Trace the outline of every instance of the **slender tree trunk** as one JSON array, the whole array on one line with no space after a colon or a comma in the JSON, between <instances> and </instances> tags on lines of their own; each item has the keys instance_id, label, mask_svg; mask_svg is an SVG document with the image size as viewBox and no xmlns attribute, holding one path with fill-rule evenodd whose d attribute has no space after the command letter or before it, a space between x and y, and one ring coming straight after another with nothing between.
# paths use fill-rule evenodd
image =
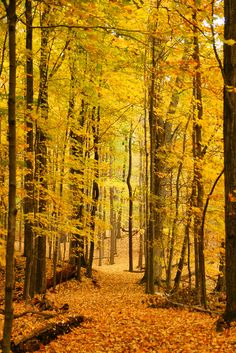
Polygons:
<instances>
[{"instance_id":1,"label":"slender tree trunk","mask_svg":"<svg viewBox=\"0 0 236 353\"><path fill-rule=\"evenodd\" d=\"M181 72L176 78L175 82L175 86L173 90L168 110L167 115L168 124L165 123L166 126L165 131L165 141L167 149L171 139L172 121L172 117L176 112L178 105L180 96L179 91L183 85L183 79L185 71L188 67L189 57L189 45L185 45L183 56L181 62ZM175 215L174 217L171 231L169 256L167 270L167 281L166 279L168 289L172 288L171 287L172 265L174 253L174 247L177 236L177 232L178 228L177 226L179 215L180 193L180 179L183 165L183 161L180 161L177 172L175 191ZM186 142L186 134L189 123L190 116L185 126L185 130L183 142L183 150L182 154L184 159L185 152Z\"/></svg>"},{"instance_id":2,"label":"slender tree trunk","mask_svg":"<svg viewBox=\"0 0 236 353\"><path fill-rule=\"evenodd\" d=\"M139 210L139 229L140 227L139 236L139 250L138 263L138 267L141 271L143 267L144 242L144 234L143 229L145 229L145 218L144 220L145 214L145 174L143 173L144 163L144 152L143 145L140 141L140 147L139 152L140 156L139 161L139 187L140 191Z\"/></svg>"},{"instance_id":3,"label":"slender tree trunk","mask_svg":"<svg viewBox=\"0 0 236 353\"><path fill-rule=\"evenodd\" d=\"M68 144L69 138L69 118L68 116L67 123L65 134L61 160L60 171L59 191L60 198L62 199L63 197L64 186L65 170L65 162L66 152ZM63 236L64 254L65 254L66 250L66 243L67 243L65 234L61 235ZM59 212L59 219L62 215L62 211L60 207ZM65 257L66 256L62 255L62 262L64 262Z\"/></svg>"},{"instance_id":4,"label":"slender tree trunk","mask_svg":"<svg viewBox=\"0 0 236 353\"><path fill-rule=\"evenodd\" d=\"M80 168L71 168L74 210L74 216L78 223L77 228L80 232L82 228L81 226L83 219L84 209L83 198L84 190L84 186L82 180L83 175L84 177L84 137L80 136L76 133L74 128L72 128L70 134L72 144L71 151L75 164L80 163ZM85 257L84 251L85 243L83 237L78 234L73 234L72 236L70 254L70 262L77 266L77 279L80 280L81 274L81 269L82 265L85 265L87 261L87 257ZM75 64L73 61L71 68L71 85L69 101L68 120L72 120L71 123L76 124L72 118L74 118L75 99ZM82 131L84 127L85 121L85 103L82 99L78 128ZM80 185L78 188L78 182Z\"/></svg>"},{"instance_id":5,"label":"slender tree trunk","mask_svg":"<svg viewBox=\"0 0 236 353\"><path fill-rule=\"evenodd\" d=\"M128 169L127 182L129 198L129 209L128 224L129 244L129 271L132 272L133 270L133 194L131 181L132 169L132 133L133 135L132 128L132 124L131 122L130 133L128 143Z\"/></svg>"},{"instance_id":6,"label":"slender tree trunk","mask_svg":"<svg viewBox=\"0 0 236 353\"><path fill-rule=\"evenodd\" d=\"M155 112L154 111L154 105L155 83L155 40L156 39L152 38L152 49L151 47L152 54L152 58L151 85L149 91L149 118L150 140L150 192L151 194L149 202L149 209L150 215L148 228L147 241L147 273L146 292L149 294L154 294L154 227L155 223L154 218L154 206L155 208L154 199L154 172L155 174L154 157L156 152L155 148L156 132L156 125L154 117Z\"/></svg>"},{"instance_id":7,"label":"slender tree trunk","mask_svg":"<svg viewBox=\"0 0 236 353\"><path fill-rule=\"evenodd\" d=\"M123 212L124 196L124 187L122 187L122 189L120 193L120 200L119 209L117 217L117 227L116 238L119 239L121 238L122 219ZM126 137L124 142L121 144L125 146L125 150L123 166L122 171L122 182L125 183L126 179L126 173L127 157L127 153L128 149L127 144L127 137Z\"/></svg>"},{"instance_id":8,"label":"slender tree trunk","mask_svg":"<svg viewBox=\"0 0 236 353\"><path fill-rule=\"evenodd\" d=\"M216 284L215 291L221 292L219 291L225 291L225 243L223 240L221 243L220 255L219 272L217 282L217 286ZM201 231L204 236L205 229L204 231L205 224L205 221L207 210L209 204L210 198L212 195L214 191L217 184L224 172L224 168L214 182L209 194L208 193L207 199L204 206L202 220L201 227Z\"/></svg>"},{"instance_id":9,"label":"slender tree trunk","mask_svg":"<svg viewBox=\"0 0 236 353\"><path fill-rule=\"evenodd\" d=\"M16 206L16 0L10 0L7 10L9 35L9 61L10 65L9 72L9 86L8 109L9 143L9 187L8 210L8 229L6 249L6 263L5 286L5 314L3 336L3 353L10 353L10 344L13 320L13 301L14 279L14 247L15 241L16 219L16 215L17 211Z\"/></svg>"},{"instance_id":10,"label":"slender tree trunk","mask_svg":"<svg viewBox=\"0 0 236 353\"><path fill-rule=\"evenodd\" d=\"M172 271L172 267L174 252L174 248L175 242L177 235L177 225L179 214L180 189L179 184L182 166L180 164L178 169L176 181L176 191L175 210L175 214L172 226L170 244L169 259L167 269L167 279L166 281L167 285L167 289L170 290L171 286Z\"/></svg>"},{"instance_id":11,"label":"slender tree trunk","mask_svg":"<svg viewBox=\"0 0 236 353\"><path fill-rule=\"evenodd\" d=\"M34 212L34 202L33 198L34 194L34 188L33 184L34 174L34 170L32 157L34 149L33 144L34 144L32 115L33 103L33 55L32 51L33 37L32 25L33 21L32 14L32 0L26 0L25 4L26 14L26 51L27 55L26 60L26 126L27 132L26 141L27 145L26 152L26 165L27 171L24 183L26 192L26 196L24 200L24 215L25 219L24 226L24 254L26 257L25 280L24 285L24 296L25 300L34 296L34 286L35 282L33 276L34 272L32 268L34 263L34 245L33 222L32 220Z\"/></svg>"},{"instance_id":12,"label":"slender tree trunk","mask_svg":"<svg viewBox=\"0 0 236 353\"><path fill-rule=\"evenodd\" d=\"M110 260L109 262L111 266L112 265L115 263L115 254L116 244L116 240L115 236L116 236L115 228L115 224L114 205L114 188L112 185L110 188L110 227L111 225L110 234L110 256L109 254ZM112 154L112 150L110 147L110 178L112 178L112 160L113 162Z\"/></svg>"},{"instance_id":13,"label":"slender tree trunk","mask_svg":"<svg viewBox=\"0 0 236 353\"><path fill-rule=\"evenodd\" d=\"M226 321L236 320L236 153L236 95L235 91L236 83L236 48L235 44L227 43L228 39L231 42L236 40L236 23L235 19L236 11L236 2L233 0L224 0L225 29L224 56L224 77L225 81L224 92L224 156L225 178L225 215L226 237L226 286L227 302L224 317Z\"/></svg>"},{"instance_id":14,"label":"slender tree trunk","mask_svg":"<svg viewBox=\"0 0 236 353\"><path fill-rule=\"evenodd\" d=\"M75 123L74 119L75 99L75 64L72 60L70 67L70 82L69 101L67 119L69 123L72 127L70 132L71 148L71 153L73 160L73 164L76 164L80 158L83 159L83 152L82 147L80 144L80 139L74 128L73 128ZM78 195L77 181L77 177L81 173L81 170L72 167L70 171L71 175L71 184L73 203L77 206L74 206L73 217L79 221L80 219L80 214L82 217L82 205L78 205L78 200L81 199L81 195ZM81 266L79 248L79 234L72 234L72 237L70 241L70 249L69 260L72 265L78 265L77 272L80 280L80 268ZM81 103L80 122L80 126L82 127L84 120L84 102L83 99Z\"/></svg>"},{"instance_id":15,"label":"slender tree trunk","mask_svg":"<svg viewBox=\"0 0 236 353\"><path fill-rule=\"evenodd\" d=\"M47 139L45 130L42 126L48 120L48 52L49 30L48 28L41 28L41 47L40 70L40 83L38 101L38 110L40 113L40 123L37 123L36 130L36 178L39 185L39 189L38 212L41 217L45 217L47 205L46 197L47 183L47 144L46 146ZM36 241L37 251L36 282L35 289L37 293L43 293L46 289L46 236L40 232L37 237L37 243ZM47 26L49 21L50 7L49 5L44 5L41 22L42 26ZM39 220L40 228L44 228L44 225Z\"/></svg>"},{"instance_id":16,"label":"slender tree trunk","mask_svg":"<svg viewBox=\"0 0 236 353\"><path fill-rule=\"evenodd\" d=\"M97 210L97 206L99 197L99 189L98 185L99 171L99 154L98 149L99 137L99 133L100 111L100 107L97 108L97 113L96 115L96 110L94 107L92 114L92 127L94 142L94 151L95 169L93 181L92 192L92 198L93 202L91 210L91 226L90 224L92 234L92 238L90 241L90 250L88 263L87 268L87 275L88 277L92 277L92 268L94 252L95 230L95 218Z\"/></svg>"},{"instance_id":17,"label":"slender tree trunk","mask_svg":"<svg viewBox=\"0 0 236 353\"><path fill-rule=\"evenodd\" d=\"M158 75L161 47L163 50L163 45L162 40L153 35L150 40L150 54L151 60L149 92L149 118L150 140L150 199L149 206L150 210L148 238L148 245L149 249L148 264L149 271L148 280L150 284L148 291L150 293L154 293L154 282L160 285L162 274L163 248L163 232L165 217L164 209L166 198L166 182L167 180L165 176L167 170L166 163L163 158L163 151L166 147L165 145L170 137L169 130L169 121L164 121L162 115L158 113L158 109L161 105L162 97L162 91L163 75ZM158 25L158 11L161 4L161 0L157 0L153 5L152 3L155 21L151 26L150 30L156 33L156 29Z\"/></svg>"},{"instance_id":18,"label":"slender tree trunk","mask_svg":"<svg viewBox=\"0 0 236 353\"><path fill-rule=\"evenodd\" d=\"M3 161L6 157L7 152L6 150L4 151L1 147L0 152L0 187L3 191L3 189L5 185L6 176L5 178L6 171L4 167L3 166ZM2 224L5 231L7 230L7 215L8 211L7 210L7 206L1 194L0 205L0 218L1 224ZM0 78L2 75L2 71L3 71L6 52L6 48L8 37L8 29L7 27L6 32L4 38L1 51L0 68ZM2 123L3 117L0 117L0 144L2 147Z\"/></svg>"},{"instance_id":19,"label":"slender tree trunk","mask_svg":"<svg viewBox=\"0 0 236 353\"><path fill-rule=\"evenodd\" d=\"M193 58L195 62L195 74L193 80L193 146L194 168L194 206L197 211L194 217L194 233L195 255L195 265L196 287L200 303L205 307L207 307L206 298L205 262L204 251L204 235L201 228L201 219L203 212L203 198L204 194L202 170L203 149L202 148L202 130L201 121L203 117L202 96L201 71L200 54L199 50L198 31L197 27L195 25L193 30L194 34L193 43L194 47ZM196 9L194 10L193 17L194 23L197 23L197 2L195 1L195 5Z\"/></svg>"},{"instance_id":20,"label":"slender tree trunk","mask_svg":"<svg viewBox=\"0 0 236 353\"><path fill-rule=\"evenodd\" d=\"M217 283L215 289L216 292L224 292L226 291L225 274L225 241L222 241L221 243L220 254L219 271L218 277L217 279Z\"/></svg>"},{"instance_id":21,"label":"slender tree trunk","mask_svg":"<svg viewBox=\"0 0 236 353\"><path fill-rule=\"evenodd\" d=\"M6 232L7 226L7 206L5 201L4 203L4 199L2 194L1 193L0 206L0 221L3 226L3 228ZM5 176L6 171L4 167L3 166L3 161L5 158L5 152L1 147L0 152L0 187L2 191L4 189L6 177ZM0 144L2 147L2 118L0 118ZM4 236L3 239L5 238Z\"/></svg>"},{"instance_id":22,"label":"slender tree trunk","mask_svg":"<svg viewBox=\"0 0 236 353\"><path fill-rule=\"evenodd\" d=\"M145 51L144 62L144 82L145 84L144 99L144 152L145 156L144 159L145 168L144 166L145 174L145 179L144 186L145 184L144 201L144 212L145 216L144 233L144 241L145 263L145 272L142 281L146 281L146 292L148 292L149 288L147 284L148 275L149 269L149 259L148 261L149 253L149 244L148 240L149 236L148 237L149 231L149 218L150 214L149 203L149 189L150 191L149 184L149 159L148 136L148 101L147 96L148 98L148 93L147 86L148 88L147 77L147 51Z\"/></svg>"},{"instance_id":23,"label":"slender tree trunk","mask_svg":"<svg viewBox=\"0 0 236 353\"><path fill-rule=\"evenodd\" d=\"M184 236L181 253L176 274L174 281L174 286L173 290L176 291L179 289L181 278L182 272L184 265L186 251L190 241L190 234L191 220L192 216L193 194L192 194L189 201L189 205L187 207L187 212L185 230ZM189 277L191 277L190 264L190 248L189 246L188 253L188 259L189 273Z\"/></svg>"},{"instance_id":24,"label":"slender tree trunk","mask_svg":"<svg viewBox=\"0 0 236 353\"><path fill-rule=\"evenodd\" d=\"M104 233L102 229L104 227L99 227L98 244L98 257L99 261L98 265L101 266L102 266L103 259L104 255ZM102 192L102 188L100 188L99 191L99 196L101 201L99 205L99 217L102 222L103 219L103 200L104 196Z\"/></svg>"},{"instance_id":25,"label":"slender tree trunk","mask_svg":"<svg viewBox=\"0 0 236 353\"><path fill-rule=\"evenodd\" d=\"M110 262L109 260L110 265L113 265L115 262L115 254L116 244L116 240L115 235L116 237L115 226L115 221L114 206L114 202L113 204L114 198L114 187L110 187L110 228L111 226L110 233Z\"/></svg>"}]
</instances>

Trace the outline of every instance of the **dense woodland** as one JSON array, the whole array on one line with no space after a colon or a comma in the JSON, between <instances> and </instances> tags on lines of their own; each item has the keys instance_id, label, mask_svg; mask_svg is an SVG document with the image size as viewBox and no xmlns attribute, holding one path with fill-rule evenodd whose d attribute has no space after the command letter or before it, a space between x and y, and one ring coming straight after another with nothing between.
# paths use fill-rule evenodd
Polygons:
<instances>
[{"instance_id":1,"label":"dense woodland","mask_svg":"<svg viewBox=\"0 0 236 353\"><path fill-rule=\"evenodd\" d=\"M194 290L198 305L207 310L209 292L227 292L227 302L224 320L229 321L236 320L236 248L235 185L236 181L235 138L236 129L235 58L236 26L234 22L236 7L233 0L109 0L78 1L74 0L0 0L0 253L1 267L6 268L5 301L5 318L3 352L8 352L13 318L13 305L15 257L23 256L25 261L23 299L28 302L37 294L45 294L47 287L46 268L49 257L53 268L52 286L56 287L58 264L63 269L69 266L80 281L83 267L92 279L94 256L100 265L116 263L118 239L128 238L127 267L128 272L142 271L147 295L161 290L171 294L182 288ZM139 255L133 256L133 238L139 241Z\"/></svg>"}]
</instances>

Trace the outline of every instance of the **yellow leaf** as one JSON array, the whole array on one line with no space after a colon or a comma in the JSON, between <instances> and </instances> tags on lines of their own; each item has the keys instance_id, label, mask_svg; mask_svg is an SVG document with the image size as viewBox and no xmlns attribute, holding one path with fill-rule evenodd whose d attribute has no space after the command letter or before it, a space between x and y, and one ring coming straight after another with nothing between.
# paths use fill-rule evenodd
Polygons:
<instances>
[{"instance_id":1,"label":"yellow leaf","mask_svg":"<svg viewBox=\"0 0 236 353\"><path fill-rule=\"evenodd\" d=\"M236 42L234 39L228 39L226 40L225 38L224 43L228 45L233 46Z\"/></svg>"}]
</instances>

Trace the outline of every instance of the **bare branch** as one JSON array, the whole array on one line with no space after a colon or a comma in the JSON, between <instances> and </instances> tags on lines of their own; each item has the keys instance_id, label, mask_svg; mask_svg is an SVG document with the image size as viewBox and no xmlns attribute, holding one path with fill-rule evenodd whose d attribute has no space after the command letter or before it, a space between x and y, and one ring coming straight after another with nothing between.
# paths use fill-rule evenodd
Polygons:
<instances>
[{"instance_id":1,"label":"bare branch","mask_svg":"<svg viewBox=\"0 0 236 353\"><path fill-rule=\"evenodd\" d=\"M202 29L198 26L196 25L198 24L194 23L185 17L179 10L175 10L184 21L186 21L191 27L195 27L205 38L209 39Z\"/></svg>"},{"instance_id":2,"label":"bare branch","mask_svg":"<svg viewBox=\"0 0 236 353\"><path fill-rule=\"evenodd\" d=\"M212 7L212 11L211 15L212 19L211 18L210 25L212 34L212 38L213 48L215 55L217 61L222 74L224 80L224 71L222 62L220 58L216 47L215 36L215 32L213 23L214 13L214 8L215 2L216 1L212 0L212 4L211 2Z\"/></svg>"},{"instance_id":3,"label":"bare branch","mask_svg":"<svg viewBox=\"0 0 236 353\"><path fill-rule=\"evenodd\" d=\"M3 45L2 50L2 54L0 68L0 76L1 76L3 68L5 53L6 49L6 45L8 33L8 29L5 34Z\"/></svg>"},{"instance_id":4,"label":"bare branch","mask_svg":"<svg viewBox=\"0 0 236 353\"><path fill-rule=\"evenodd\" d=\"M67 28L82 29L86 31L100 29L104 30L108 32L114 31L115 33L120 32L139 33L144 34L148 34L148 32L147 31L143 31L139 29L131 29L116 27L112 27L99 25L95 26L79 25L71 25L67 24L63 23L65 24L55 24L57 25L50 24L46 26L32 26L33 29L43 29L52 28L50 29L57 28ZM27 24L21 19L20 18L20 22L21 22L25 25ZM0 0L3 1L5 0Z\"/></svg>"},{"instance_id":5,"label":"bare branch","mask_svg":"<svg viewBox=\"0 0 236 353\"><path fill-rule=\"evenodd\" d=\"M18 314L14 314L14 319L20 318L28 314L30 314L42 316L46 318L51 318L57 316L57 314L56 314L41 312L33 310L28 310ZM0 309L0 315L5 315L5 311L2 309Z\"/></svg>"}]
</instances>

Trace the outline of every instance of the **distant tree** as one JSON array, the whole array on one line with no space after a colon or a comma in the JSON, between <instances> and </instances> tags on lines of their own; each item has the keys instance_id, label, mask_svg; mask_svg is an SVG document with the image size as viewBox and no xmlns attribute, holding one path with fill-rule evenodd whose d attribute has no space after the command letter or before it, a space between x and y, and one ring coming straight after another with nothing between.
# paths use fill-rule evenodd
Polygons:
<instances>
[{"instance_id":1,"label":"distant tree","mask_svg":"<svg viewBox=\"0 0 236 353\"><path fill-rule=\"evenodd\" d=\"M132 272L133 270L133 239L132 241L133 235L133 191L131 182L132 170L132 138L133 132L132 121L131 123L129 136L128 143L128 167L127 184L129 195L129 215L128 224L129 244L129 271Z\"/></svg>"},{"instance_id":2,"label":"distant tree","mask_svg":"<svg viewBox=\"0 0 236 353\"><path fill-rule=\"evenodd\" d=\"M115 262L116 239L115 223L115 219L114 200L114 195L115 191L114 186L110 186L109 199L110 197L110 222L111 226L110 233L110 248L109 261L110 265L113 265ZM111 179L113 176L113 171L112 166L113 162L112 147L110 147L110 162L109 175Z\"/></svg>"}]
</instances>

